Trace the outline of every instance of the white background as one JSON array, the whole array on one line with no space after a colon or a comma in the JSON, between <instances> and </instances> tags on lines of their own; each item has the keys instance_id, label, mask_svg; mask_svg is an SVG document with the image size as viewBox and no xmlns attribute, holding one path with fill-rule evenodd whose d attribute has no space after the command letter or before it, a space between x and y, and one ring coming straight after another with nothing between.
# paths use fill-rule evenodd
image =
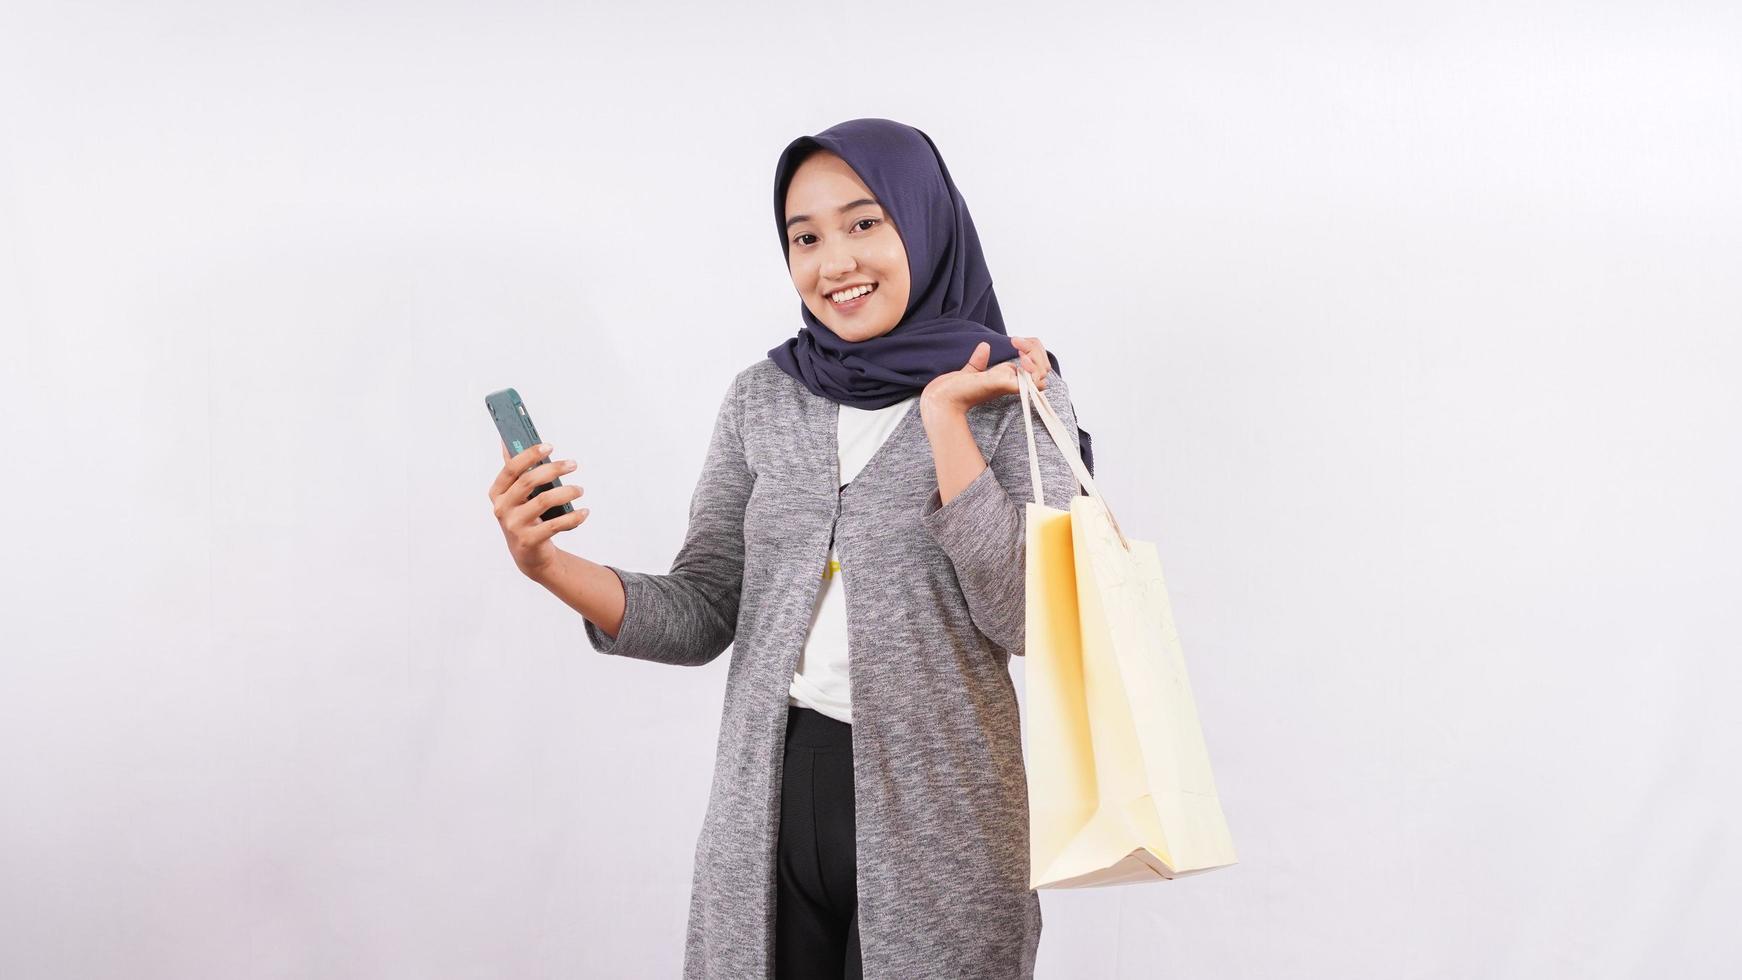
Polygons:
<instances>
[{"instance_id":1,"label":"white background","mask_svg":"<svg viewBox=\"0 0 1742 980\"><path fill-rule=\"evenodd\" d=\"M0 435L7 445L0 687L0 974L10 978L515 978L676 976L727 660L686 670L595 655L574 612L514 570L484 494L501 461L482 396L515 385L594 512L560 544L600 561L663 572L679 544L713 413L732 376L801 325L772 222L772 165L787 140L857 116L898 118L936 139L977 221L1011 334L1039 336L1059 357L1121 526L1160 546L1240 866L1181 882L1044 895L1043 978L1719 977L1736 969L1738 596L1742 314L1742 19L1733 3L1236 3L766 5L8 3L0 14Z\"/></svg>"}]
</instances>

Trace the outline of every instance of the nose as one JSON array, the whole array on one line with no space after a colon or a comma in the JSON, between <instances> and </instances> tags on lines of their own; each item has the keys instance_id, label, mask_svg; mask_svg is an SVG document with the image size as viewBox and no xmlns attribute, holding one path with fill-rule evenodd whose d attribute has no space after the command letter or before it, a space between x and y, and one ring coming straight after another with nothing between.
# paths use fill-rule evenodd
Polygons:
<instances>
[{"instance_id":1,"label":"nose","mask_svg":"<svg viewBox=\"0 0 1742 980\"><path fill-rule=\"evenodd\" d=\"M819 267L820 273L825 280L836 280L853 271L857 264L850 248L843 245L833 245L827 251Z\"/></svg>"}]
</instances>

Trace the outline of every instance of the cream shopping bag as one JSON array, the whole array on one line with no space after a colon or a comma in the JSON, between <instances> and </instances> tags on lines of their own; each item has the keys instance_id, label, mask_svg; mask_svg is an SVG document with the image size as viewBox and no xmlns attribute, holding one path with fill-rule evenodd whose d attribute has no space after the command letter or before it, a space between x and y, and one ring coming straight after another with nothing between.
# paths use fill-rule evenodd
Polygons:
<instances>
[{"instance_id":1,"label":"cream shopping bag","mask_svg":"<svg viewBox=\"0 0 1742 980\"><path fill-rule=\"evenodd\" d=\"M1231 865L1237 860L1220 805L1155 545L1124 538L1060 421L1027 372L1019 370L1034 500L1026 504L1026 768L1031 811L1031 888L1068 888L1154 881ZM1073 495L1067 512L1045 506L1031 414L1035 409L1088 495Z\"/></svg>"}]
</instances>

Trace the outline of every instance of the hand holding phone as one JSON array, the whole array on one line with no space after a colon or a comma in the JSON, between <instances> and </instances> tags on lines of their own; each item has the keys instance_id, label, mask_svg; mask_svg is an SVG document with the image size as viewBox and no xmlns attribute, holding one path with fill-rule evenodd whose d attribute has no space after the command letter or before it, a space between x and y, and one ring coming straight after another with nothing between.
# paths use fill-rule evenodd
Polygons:
<instances>
[{"instance_id":1,"label":"hand holding phone","mask_svg":"<svg viewBox=\"0 0 1742 980\"><path fill-rule=\"evenodd\" d=\"M485 399L502 439L504 465L489 488L489 498L516 565L529 576L545 568L554 558L557 550L551 540L553 535L580 525L588 515L587 509L576 510L570 502L585 492L580 486L563 486L558 474L574 471L574 461L548 459L525 407L514 389L508 388L491 394Z\"/></svg>"}]
</instances>

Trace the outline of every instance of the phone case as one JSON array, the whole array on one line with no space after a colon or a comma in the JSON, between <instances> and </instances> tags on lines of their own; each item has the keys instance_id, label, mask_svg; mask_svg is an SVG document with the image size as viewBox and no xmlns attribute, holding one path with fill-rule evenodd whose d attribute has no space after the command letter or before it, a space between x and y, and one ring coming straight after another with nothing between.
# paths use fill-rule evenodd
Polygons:
<instances>
[{"instance_id":1,"label":"phone case","mask_svg":"<svg viewBox=\"0 0 1742 980\"><path fill-rule=\"evenodd\" d=\"M500 435L511 456L520 454L528 447L542 442L522 401L516 390L510 387L489 394L485 400ZM575 510L569 501L548 509L541 514L541 520L552 520ZM528 499L562 484L559 477L550 482L535 487ZM536 466L550 462L547 455Z\"/></svg>"}]
</instances>

